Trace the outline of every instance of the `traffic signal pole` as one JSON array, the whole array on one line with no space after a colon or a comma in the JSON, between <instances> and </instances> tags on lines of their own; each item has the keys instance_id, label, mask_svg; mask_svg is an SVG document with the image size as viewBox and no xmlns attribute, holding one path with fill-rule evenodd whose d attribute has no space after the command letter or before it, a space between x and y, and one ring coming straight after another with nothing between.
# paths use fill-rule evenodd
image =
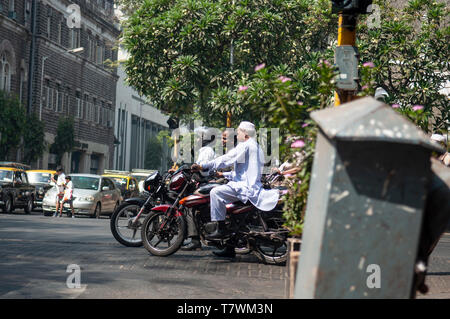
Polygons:
<instances>
[{"instance_id":1,"label":"traffic signal pole","mask_svg":"<svg viewBox=\"0 0 450 319\"><path fill-rule=\"evenodd\" d=\"M338 38L338 44L335 53L335 63L339 70L339 76L336 82L337 88L335 95L335 107L356 99L356 94L359 87L359 74L358 70L359 54L356 45L356 27L359 14L367 14L372 4L372 0L331 0L332 6L332 13L339 13Z\"/></svg>"},{"instance_id":2,"label":"traffic signal pole","mask_svg":"<svg viewBox=\"0 0 450 319\"><path fill-rule=\"evenodd\" d=\"M357 16L341 13L339 14L338 37L338 46L342 46L346 45L356 47L356 30ZM352 91L339 89L335 93L335 106L348 102L354 99L356 91Z\"/></svg>"}]
</instances>

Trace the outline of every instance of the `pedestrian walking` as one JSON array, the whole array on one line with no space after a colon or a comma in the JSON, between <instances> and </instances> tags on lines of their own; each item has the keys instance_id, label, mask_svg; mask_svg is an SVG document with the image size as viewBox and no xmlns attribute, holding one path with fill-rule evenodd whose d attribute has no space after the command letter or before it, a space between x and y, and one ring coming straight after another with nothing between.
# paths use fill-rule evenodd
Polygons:
<instances>
[{"instance_id":1,"label":"pedestrian walking","mask_svg":"<svg viewBox=\"0 0 450 319\"><path fill-rule=\"evenodd\" d=\"M53 217L57 217L60 203L64 195L65 173L64 175L63 169L62 167L58 167L56 171L57 178L56 179L53 175L52 177L52 181L56 184L57 190L58 191L56 197L56 208Z\"/></svg>"},{"instance_id":2,"label":"pedestrian walking","mask_svg":"<svg viewBox=\"0 0 450 319\"><path fill-rule=\"evenodd\" d=\"M70 176L66 176L65 178L64 191L64 195L61 201L60 206L60 217L62 217L62 212L64 204L66 203L70 204L71 214L72 212L72 218L75 218L74 214L73 203L73 184Z\"/></svg>"}]
</instances>

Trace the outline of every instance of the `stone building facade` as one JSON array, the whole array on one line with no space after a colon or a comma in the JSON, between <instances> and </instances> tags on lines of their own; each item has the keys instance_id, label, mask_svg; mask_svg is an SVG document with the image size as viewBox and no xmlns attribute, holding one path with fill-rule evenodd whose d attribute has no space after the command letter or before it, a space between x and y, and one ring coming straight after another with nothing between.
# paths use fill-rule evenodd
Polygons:
<instances>
[{"instance_id":1,"label":"stone building facade","mask_svg":"<svg viewBox=\"0 0 450 319\"><path fill-rule=\"evenodd\" d=\"M74 129L76 146L73 152L64 155L62 164L67 172L102 173L103 169L112 167L114 154L114 114L116 99L116 85L118 78L115 68L111 68L105 61L117 61L117 52L113 50L120 32L114 20L113 0L0 0L3 8L8 5L8 14L4 9L0 15L0 48L6 47L11 61L15 66L15 73L12 73L10 90L20 96L22 103L28 105L27 94L29 75L28 69L31 55L34 61L31 111L36 113L45 124L45 139L49 145L53 143L55 137L59 118L71 116L74 120ZM48 151L34 166L45 169L56 167L56 156ZM36 27L35 48L32 53L30 49L32 37L30 30L32 15L32 1L36 2ZM78 48L83 48L83 52L73 53L69 51Z\"/></svg>"}]
</instances>

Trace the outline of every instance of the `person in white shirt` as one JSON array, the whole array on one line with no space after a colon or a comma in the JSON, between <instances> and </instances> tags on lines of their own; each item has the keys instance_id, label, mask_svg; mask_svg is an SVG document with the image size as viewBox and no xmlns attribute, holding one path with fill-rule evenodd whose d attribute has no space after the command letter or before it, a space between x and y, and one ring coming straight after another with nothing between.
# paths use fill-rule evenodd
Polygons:
<instances>
[{"instance_id":1,"label":"person in white shirt","mask_svg":"<svg viewBox=\"0 0 450 319\"><path fill-rule=\"evenodd\" d=\"M55 217L58 215L59 205L64 194L65 175L62 168L60 166L56 171L57 176L56 180L52 175L52 180L56 185L58 192L56 196L56 208L53 217Z\"/></svg>"},{"instance_id":2,"label":"person in white shirt","mask_svg":"<svg viewBox=\"0 0 450 319\"><path fill-rule=\"evenodd\" d=\"M226 208L226 204L241 200L244 203L249 202L262 211L271 211L276 205L279 198L279 191L275 189L267 190L262 187L261 176L264 164L264 154L256 140L256 132L254 124L246 121L240 123L237 132L237 138L239 143L236 147L225 154L201 165L195 164L192 165L192 170L196 171L205 170L218 169L229 166L234 166L234 171L221 174L230 181L226 184L212 188L210 195L211 211L211 221L216 224L216 231L206 237L206 239L213 240L223 239L227 232L225 226ZM234 255L234 251L230 251L230 255Z\"/></svg>"},{"instance_id":3,"label":"person in white shirt","mask_svg":"<svg viewBox=\"0 0 450 319\"><path fill-rule=\"evenodd\" d=\"M216 157L214 150L210 145L215 139L214 133L211 129L202 126L195 129L194 132L196 136L196 143L201 143L202 147L199 149L197 158L195 159L195 163L201 165L208 162L212 160ZM201 249L201 244L197 229L191 212L189 211L186 216L187 224L187 230L188 232L187 237L192 239L189 244L185 245L180 248L185 251L189 251ZM204 176L208 176L208 173L200 172Z\"/></svg>"},{"instance_id":4,"label":"person in white shirt","mask_svg":"<svg viewBox=\"0 0 450 319\"><path fill-rule=\"evenodd\" d=\"M70 176L66 176L65 178L64 191L64 195L60 205L60 215L58 216L62 217L62 213L63 207L65 203L69 203L70 205L72 216L73 219L74 217L74 212L72 200L73 200L73 184Z\"/></svg>"}]
</instances>

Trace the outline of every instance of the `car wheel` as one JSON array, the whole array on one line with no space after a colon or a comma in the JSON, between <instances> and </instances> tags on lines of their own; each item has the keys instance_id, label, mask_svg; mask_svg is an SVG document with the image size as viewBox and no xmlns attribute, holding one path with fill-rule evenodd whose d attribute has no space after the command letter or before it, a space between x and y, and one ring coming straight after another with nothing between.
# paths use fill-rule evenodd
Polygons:
<instances>
[{"instance_id":1,"label":"car wheel","mask_svg":"<svg viewBox=\"0 0 450 319\"><path fill-rule=\"evenodd\" d=\"M98 202L96 205L96 207L94 213L95 218L99 218L101 214L101 204Z\"/></svg>"},{"instance_id":2,"label":"car wheel","mask_svg":"<svg viewBox=\"0 0 450 319\"><path fill-rule=\"evenodd\" d=\"M30 214L33 208L33 199L31 198L29 198L24 208L24 210L26 214Z\"/></svg>"},{"instance_id":3,"label":"car wheel","mask_svg":"<svg viewBox=\"0 0 450 319\"><path fill-rule=\"evenodd\" d=\"M8 213L12 213L13 208L12 201L11 197L8 196L6 199L3 209L3 212Z\"/></svg>"}]
</instances>

